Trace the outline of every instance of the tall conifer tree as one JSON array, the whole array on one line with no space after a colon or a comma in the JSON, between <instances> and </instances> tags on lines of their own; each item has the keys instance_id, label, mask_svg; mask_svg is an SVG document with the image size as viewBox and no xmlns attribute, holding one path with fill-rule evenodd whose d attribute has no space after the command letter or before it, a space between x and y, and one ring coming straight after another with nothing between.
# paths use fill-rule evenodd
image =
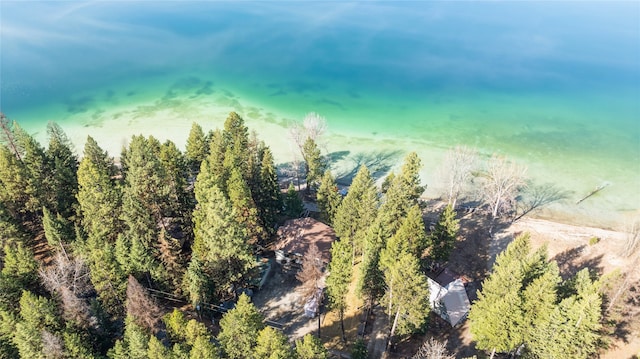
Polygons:
<instances>
[{"instance_id":1,"label":"tall conifer tree","mask_svg":"<svg viewBox=\"0 0 640 359\"><path fill-rule=\"evenodd\" d=\"M345 241L339 240L332 243L331 254L332 258L328 268L329 274L326 280L327 289L332 308L338 311L340 320L343 341L346 341L344 325L344 313L347 308L347 296L352 276L352 253L350 244Z\"/></svg>"},{"instance_id":2,"label":"tall conifer tree","mask_svg":"<svg viewBox=\"0 0 640 359\"><path fill-rule=\"evenodd\" d=\"M256 345L259 332L264 328L263 317L245 294L242 294L239 299L234 309L227 312L220 321L220 331L218 338L227 357L231 359L241 359L253 357L254 349Z\"/></svg>"},{"instance_id":3,"label":"tall conifer tree","mask_svg":"<svg viewBox=\"0 0 640 359\"><path fill-rule=\"evenodd\" d=\"M333 177L330 171L325 171L316 195L318 207L319 207L321 219L328 224L331 225L336 215L336 212L339 206L341 199L340 195L337 190L337 186Z\"/></svg>"},{"instance_id":4,"label":"tall conifer tree","mask_svg":"<svg viewBox=\"0 0 640 359\"><path fill-rule=\"evenodd\" d=\"M430 258L435 261L444 261L448 260L449 256L455 245L456 238L460 227L459 222L456 218L456 214L451 205L447 205L441 214L440 214L434 230L430 235L432 246L430 253Z\"/></svg>"}]
</instances>

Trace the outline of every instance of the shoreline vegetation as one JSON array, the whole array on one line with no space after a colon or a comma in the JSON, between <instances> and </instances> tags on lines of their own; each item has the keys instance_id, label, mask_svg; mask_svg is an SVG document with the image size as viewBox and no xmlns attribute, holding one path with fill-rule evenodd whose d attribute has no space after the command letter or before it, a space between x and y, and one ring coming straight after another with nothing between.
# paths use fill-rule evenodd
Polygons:
<instances>
[{"instance_id":1,"label":"shoreline vegetation","mask_svg":"<svg viewBox=\"0 0 640 359\"><path fill-rule=\"evenodd\" d=\"M3 244L3 267L0 277L0 346L3 356L37 357L44 355L121 358L138 357L269 358L275 350L280 358L319 358L351 350L353 358L383 357L388 351L410 355L436 345L462 355L510 353L520 349L533 358L564 353L575 339L584 345L572 346L571 357L586 358L611 346L637 348L638 313L632 305L638 282L639 222L625 233L585 226L575 226L535 218L532 214L568 197L569 193L555 186L530 183L526 167L500 155L482 156L468 147L449 148L436 172L441 183L439 198L424 198L423 162L417 152L378 149L349 158L350 152L326 150L327 123L319 114L309 113L302 123L293 123L276 135L296 153L289 162L276 166L273 150L260 139L268 133L250 130L241 116L231 111L221 127L207 131L193 121L184 146L154 136L132 135L120 151L120 164L89 135L81 157L74 154L72 142L57 123L48 123L46 148L16 123L1 115L0 178L0 232ZM287 220L311 215L334 227L335 235L326 269L318 260L318 248L310 247L295 278L301 282L303 302L318 300L318 282L326 286L325 309L332 317L320 342L307 331L292 337L285 323L270 320L248 299L277 238L275 229ZM428 277L444 266L461 274L473 303L467 322L447 330L431 322ZM370 341L354 340L354 317L361 315L355 307L384 320L370 328ZM565 334L549 336L545 328L552 325ZM428 342L426 336L443 337L451 343ZM185 313L174 308L179 301ZM499 320L504 330L494 330Z\"/></svg>"}]
</instances>

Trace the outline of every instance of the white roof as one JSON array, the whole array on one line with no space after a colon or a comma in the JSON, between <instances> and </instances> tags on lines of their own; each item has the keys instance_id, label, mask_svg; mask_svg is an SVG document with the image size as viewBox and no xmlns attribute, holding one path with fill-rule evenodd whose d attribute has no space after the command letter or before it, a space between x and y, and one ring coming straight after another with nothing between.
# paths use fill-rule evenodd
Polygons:
<instances>
[{"instance_id":1,"label":"white roof","mask_svg":"<svg viewBox=\"0 0 640 359\"><path fill-rule=\"evenodd\" d=\"M451 325L455 326L463 319L470 309L470 303L465 290L464 285L460 279L457 279L447 285L447 294L443 298L447 311Z\"/></svg>"},{"instance_id":2,"label":"white roof","mask_svg":"<svg viewBox=\"0 0 640 359\"><path fill-rule=\"evenodd\" d=\"M460 279L457 279L449 284L445 287L443 287L433 280L428 277L428 282L430 289L430 304L433 309L436 309L441 302L444 306L447 314L447 319L453 327L455 326L463 319L470 309L470 303L465 290L464 285Z\"/></svg>"}]
</instances>

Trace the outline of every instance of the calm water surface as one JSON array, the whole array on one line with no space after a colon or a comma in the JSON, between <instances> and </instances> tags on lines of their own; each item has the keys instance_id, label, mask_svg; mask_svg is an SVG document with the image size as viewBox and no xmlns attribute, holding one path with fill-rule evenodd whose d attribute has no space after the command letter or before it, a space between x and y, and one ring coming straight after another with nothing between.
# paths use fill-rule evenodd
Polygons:
<instances>
[{"instance_id":1,"label":"calm water surface","mask_svg":"<svg viewBox=\"0 0 640 359\"><path fill-rule=\"evenodd\" d=\"M43 2L1 1L0 6L1 65L0 104L3 112L33 132L42 131L47 121L54 120L65 126L80 119L90 128L97 125L109 131L109 108L138 106L137 116L173 108L179 115L176 121L200 120L204 116L189 104L204 99L237 109L246 117L282 123L303 118L306 113L316 111L328 119L330 130L360 137L406 139L420 146L447 147L462 143L476 147L486 154L503 153L527 164L541 177L552 177L560 183L583 191L608 180L615 185L606 204L608 210L627 211L639 208L640 192L640 2L574 2L468 2L414 1L400 2L183 2L171 1Z\"/></svg>"}]
</instances>

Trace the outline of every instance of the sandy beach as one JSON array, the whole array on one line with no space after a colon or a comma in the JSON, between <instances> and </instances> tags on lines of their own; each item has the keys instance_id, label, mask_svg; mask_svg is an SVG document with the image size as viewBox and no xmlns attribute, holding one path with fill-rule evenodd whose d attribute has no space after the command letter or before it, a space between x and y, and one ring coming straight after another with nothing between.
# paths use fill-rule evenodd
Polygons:
<instances>
[{"instance_id":1,"label":"sandy beach","mask_svg":"<svg viewBox=\"0 0 640 359\"><path fill-rule=\"evenodd\" d=\"M195 98L180 94L170 99L154 97L136 99L130 103L108 103L98 104L90 110L73 114L65 113L63 117L56 119L75 145L77 153L81 156L86 137L90 135L113 157L118 157L123 146L127 145L132 135L142 134L151 135L162 141L171 140L184 150L191 124L196 121L207 131L222 127L230 111L236 111L244 118L247 126L272 149L277 164L283 165L300 157L289 136L289 126L294 121L302 122L304 115L282 114L221 89L210 96ZM341 184L348 185L360 164L366 164L379 182L391 171L398 170L405 155L412 151L417 152L423 163L421 178L427 189L424 194L425 199L437 199L444 193L440 174L444 156L449 148L435 143L383 133L371 133L364 129L358 132L351 132L329 127L320 142L323 153L328 157L333 174ZM567 198L550 204L530 214L534 217L567 224L602 228L620 231L626 224L639 215L637 198L639 189L634 189L632 184L613 183L601 192L579 204L575 202L590 192L592 187L585 185L585 180L579 176L564 173L571 170L569 162L561 173L554 164L537 163L515 157L514 160L528 167L528 175L535 184L554 183L567 193ZM24 127L40 141L46 144L46 132L43 128L27 123ZM471 201L477 200L478 194L470 194L467 199ZM64 113L57 109L50 109L49 113ZM480 153L481 157L488 158L490 153ZM594 181L594 187L601 183Z\"/></svg>"}]
</instances>

